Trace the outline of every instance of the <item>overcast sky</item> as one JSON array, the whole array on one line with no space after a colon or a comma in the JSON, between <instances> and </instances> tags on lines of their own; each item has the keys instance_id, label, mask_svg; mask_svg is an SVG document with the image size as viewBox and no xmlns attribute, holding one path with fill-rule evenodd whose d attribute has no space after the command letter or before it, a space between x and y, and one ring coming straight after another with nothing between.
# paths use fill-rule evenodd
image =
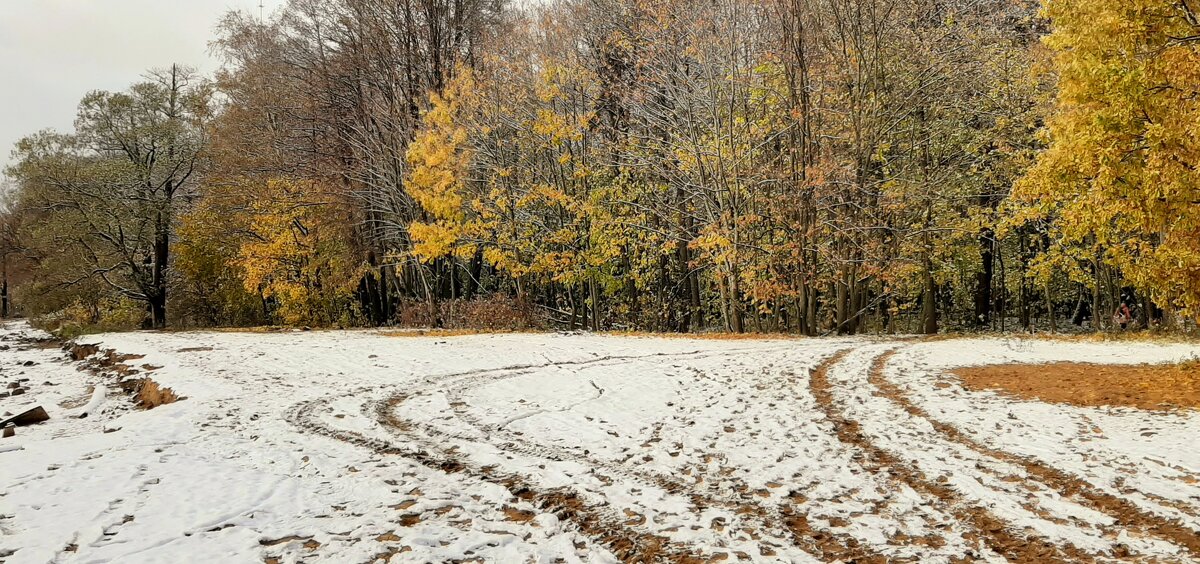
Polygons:
<instances>
[{"instance_id":1,"label":"overcast sky","mask_svg":"<svg viewBox=\"0 0 1200 564\"><path fill-rule=\"evenodd\" d=\"M178 63L194 66L209 74L218 66L208 49L215 24L228 9L258 10L259 0L0 0L0 170L9 163L13 143L25 135L48 127L69 132L74 121L76 105L85 93L93 89L120 90L137 81L147 69ZM262 0L268 15L284 0Z\"/></svg>"}]
</instances>

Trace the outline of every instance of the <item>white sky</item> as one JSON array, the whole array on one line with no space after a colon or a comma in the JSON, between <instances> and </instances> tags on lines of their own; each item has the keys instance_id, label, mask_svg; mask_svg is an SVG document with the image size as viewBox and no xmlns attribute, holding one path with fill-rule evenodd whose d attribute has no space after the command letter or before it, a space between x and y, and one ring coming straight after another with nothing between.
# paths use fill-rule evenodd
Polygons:
<instances>
[{"instance_id":1,"label":"white sky","mask_svg":"<svg viewBox=\"0 0 1200 564\"><path fill-rule=\"evenodd\" d=\"M210 74L219 64L209 53L208 45L219 17L232 8L258 12L259 0L0 0L0 170L9 163L13 144L23 136L47 128L71 131L77 103L89 90L122 90L138 80L147 69L178 63L193 66ZM268 17L284 0L263 0Z\"/></svg>"}]
</instances>

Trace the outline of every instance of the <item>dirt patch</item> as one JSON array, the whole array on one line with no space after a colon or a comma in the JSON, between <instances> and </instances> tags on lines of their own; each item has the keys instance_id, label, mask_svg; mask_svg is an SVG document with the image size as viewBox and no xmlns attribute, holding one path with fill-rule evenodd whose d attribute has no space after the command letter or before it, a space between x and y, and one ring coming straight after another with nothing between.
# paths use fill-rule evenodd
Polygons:
<instances>
[{"instance_id":1,"label":"dirt patch","mask_svg":"<svg viewBox=\"0 0 1200 564\"><path fill-rule=\"evenodd\" d=\"M522 510L511 507L505 507L503 510L506 520L520 523L524 523L532 521L536 515L531 511Z\"/></svg>"},{"instance_id":2,"label":"dirt patch","mask_svg":"<svg viewBox=\"0 0 1200 564\"><path fill-rule=\"evenodd\" d=\"M148 410L158 406L173 403L179 399L172 389L163 387L153 380L148 378L144 378L140 380L140 384L137 389L136 398L139 404Z\"/></svg>"},{"instance_id":3,"label":"dirt patch","mask_svg":"<svg viewBox=\"0 0 1200 564\"><path fill-rule=\"evenodd\" d=\"M123 391L133 396L139 405L146 409L151 409L158 406L173 403L183 398L177 395L172 389L163 387L150 378L128 378L140 372L128 363L132 361L142 359L145 355L121 354L112 349L101 350L97 345L70 343L64 347L72 358L81 363L80 369L89 371L98 376L103 376L108 373L115 373L119 378L117 383ZM141 369L148 372L156 370L162 367L142 363Z\"/></svg>"},{"instance_id":4,"label":"dirt patch","mask_svg":"<svg viewBox=\"0 0 1200 564\"><path fill-rule=\"evenodd\" d=\"M99 348L97 345L81 344L76 343L66 347L73 361L81 361L99 352Z\"/></svg>"},{"instance_id":5,"label":"dirt patch","mask_svg":"<svg viewBox=\"0 0 1200 564\"><path fill-rule=\"evenodd\" d=\"M1200 408L1200 360L1178 364L1142 365L1110 365L1081 363L1013 364L960 368L952 371L969 390L997 390L1021 398L1084 406L1119 406L1153 410L1165 410L1181 408Z\"/></svg>"}]
</instances>

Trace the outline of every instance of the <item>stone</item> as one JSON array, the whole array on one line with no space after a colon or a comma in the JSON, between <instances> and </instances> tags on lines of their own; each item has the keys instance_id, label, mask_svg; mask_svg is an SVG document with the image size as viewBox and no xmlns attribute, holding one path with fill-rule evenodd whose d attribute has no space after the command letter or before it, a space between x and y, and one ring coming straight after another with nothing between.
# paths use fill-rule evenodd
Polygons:
<instances>
[{"instance_id":1,"label":"stone","mask_svg":"<svg viewBox=\"0 0 1200 564\"><path fill-rule=\"evenodd\" d=\"M42 422L48 420L49 416L42 406L37 406L33 408L0 422L0 428L12 424L19 426L24 426Z\"/></svg>"},{"instance_id":2,"label":"stone","mask_svg":"<svg viewBox=\"0 0 1200 564\"><path fill-rule=\"evenodd\" d=\"M10 424L5 426L3 430L3 438L9 438L15 436L15 424Z\"/></svg>"}]
</instances>

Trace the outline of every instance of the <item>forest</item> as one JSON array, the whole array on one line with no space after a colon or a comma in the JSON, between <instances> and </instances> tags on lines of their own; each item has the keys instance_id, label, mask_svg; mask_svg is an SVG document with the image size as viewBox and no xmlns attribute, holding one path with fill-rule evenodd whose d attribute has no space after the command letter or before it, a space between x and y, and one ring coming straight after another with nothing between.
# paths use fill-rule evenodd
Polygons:
<instances>
[{"instance_id":1,"label":"forest","mask_svg":"<svg viewBox=\"0 0 1200 564\"><path fill-rule=\"evenodd\" d=\"M1200 3L1194 0L553 0L533 4L498 0L292 0L273 14L228 13L210 43L224 64L210 77L181 64L150 70L123 92L93 91L80 101L73 132L34 131L15 146L0 209L3 316L24 315L67 333L139 328L284 325L309 327L402 326L485 329L561 329L822 334L1148 329L1194 330L1200 311Z\"/></svg>"}]
</instances>

